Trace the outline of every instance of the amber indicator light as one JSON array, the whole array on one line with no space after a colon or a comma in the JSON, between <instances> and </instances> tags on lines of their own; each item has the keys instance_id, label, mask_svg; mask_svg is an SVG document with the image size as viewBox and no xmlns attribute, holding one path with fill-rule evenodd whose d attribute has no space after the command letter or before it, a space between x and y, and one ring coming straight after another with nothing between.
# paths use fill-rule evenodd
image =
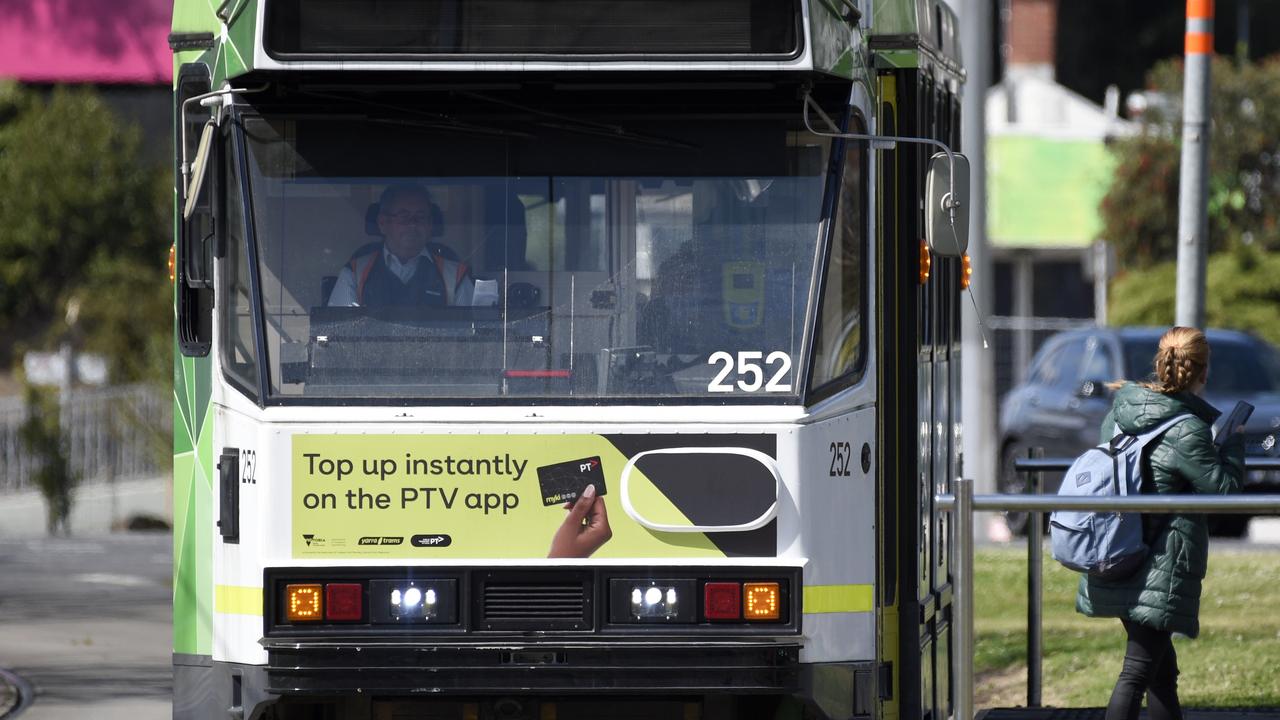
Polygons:
<instances>
[{"instance_id":1,"label":"amber indicator light","mask_svg":"<svg viewBox=\"0 0 1280 720\"><path fill-rule=\"evenodd\" d=\"M744 583L743 588L743 615L746 620L756 621L780 620L780 593L779 584L775 582L767 583Z\"/></svg>"},{"instance_id":2,"label":"amber indicator light","mask_svg":"<svg viewBox=\"0 0 1280 720\"><path fill-rule=\"evenodd\" d=\"M931 255L928 244L925 240L921 240L920 244L919 273L919 283L923 285L928 281L931 273Z\"/></svg>"},{"instance_id":3,"label":"amber indicator light","mask_svg":"<svg viewBox=\"0 0 1280 720\"><path fill-rule=\"evenodd\" d=\"M319 621L323 616L323 587L318 584L299 584L297 585L287 585L285 594L286 610L286 618L291 622Z\"/></svg>"}]
</instances>

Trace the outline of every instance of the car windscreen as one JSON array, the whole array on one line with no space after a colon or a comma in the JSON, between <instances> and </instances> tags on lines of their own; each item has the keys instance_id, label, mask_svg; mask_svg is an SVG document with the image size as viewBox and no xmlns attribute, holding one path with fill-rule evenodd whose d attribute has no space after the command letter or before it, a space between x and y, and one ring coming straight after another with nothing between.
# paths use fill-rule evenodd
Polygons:
<instances>
[{"instance_id":1,"label":"car windscreen","mask_svg":"<svg viewBox=\"0 0 1280 720\"><path fill-rule=\"evenodd\" d=\"M1261 341L1248 342L1210 338L1210 378L1205 392L1212 395L1233 396L1280 392L1280 358L1275 349ZM1124 340L1123 345L1129 376L1134 379L1143 380L1152 377L1154 373L1153 361L1158 348L1158 338L1138 340Z\"/></svg>"},{"instance_id":2,"label":"car windscreen","mask_svg":"<svg viewBox=\"0 0 1280 720\"><path fill-rule=\"evenodd\" d=\"M459 398L481 400L514 396L558 398L724 398L723 390L767 402L797 402L804 363L802 347L818 250L831 149L827 141L806 133L798 116L665 114L649 109L645 114L547 119L517 124L501 117L291 115L266 113L242 118L273 397ZM712 360L727 354L754 362L763 378L748 392L722 377L723 364Z\"/></svg>"}]
</instances>

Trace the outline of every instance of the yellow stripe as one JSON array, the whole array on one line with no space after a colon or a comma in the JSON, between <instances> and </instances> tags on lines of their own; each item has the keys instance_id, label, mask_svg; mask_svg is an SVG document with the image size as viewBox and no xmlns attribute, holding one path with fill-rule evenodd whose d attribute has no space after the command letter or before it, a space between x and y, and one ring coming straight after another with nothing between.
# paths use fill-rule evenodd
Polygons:
<instances>
[{"instance_id":1,"label":"yellow stripe","mask_svg":"<svg viewBox=\"0 0 1280 720\"><path fill-rule=\"evenodd\" d=\"M215 588L215 613L261 616L263 612L263 591L262 587L218 585Z\"/></svg>"},{"instance_id":2,"label":"yellow stripe","mask_svg":"<svg viewBox=\"0 0 1280 720\"><path fill-rule=\"evenodd\" d=\"M869 612L873 610L873 586L868 584L852 584L848 585L807 586L803 587L803 614L856 612Z\"/></svg>"}]
</instances>

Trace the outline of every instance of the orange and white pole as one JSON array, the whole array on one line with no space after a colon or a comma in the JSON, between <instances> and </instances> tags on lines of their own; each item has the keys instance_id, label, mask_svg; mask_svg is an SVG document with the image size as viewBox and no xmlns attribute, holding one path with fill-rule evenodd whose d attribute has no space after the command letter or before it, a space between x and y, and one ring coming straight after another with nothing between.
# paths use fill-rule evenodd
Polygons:
<instances>
[{"instance_id":1,"label":"orange and white pole","mask_svg":"<svg viewBox=\"0 0 1280 720\"><path fill-rule=\"evenodd\" d=\"M1205 321L1205 280L1207 257L1207 165L1209 142L1209 96L1214 34L1214 0L1187 0L1185 47L1183 121L1183 137L1180 174L1176 300L1176 321L1178 325L1203 328Z\"/></svg>"}]
</instances>

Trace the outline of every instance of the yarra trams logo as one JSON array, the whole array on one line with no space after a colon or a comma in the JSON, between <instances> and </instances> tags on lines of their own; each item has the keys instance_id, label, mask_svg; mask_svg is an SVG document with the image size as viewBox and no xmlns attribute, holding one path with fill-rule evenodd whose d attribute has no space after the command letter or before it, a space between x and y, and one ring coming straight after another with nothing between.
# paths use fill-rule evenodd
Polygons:
<instances>
[{"instance_id":1,"label":"yarra trams logo","mask_svg":"<svg viewBox=\"0 0 1280 720\"><path fill-rule=\"evenodd\" d=\"M421 534L410 537L409 542L413 547L426 548L434 548L449 547L452 543L451 535L444 534ZM363 536L358 539L357 546L396 546L403 545L407 539L403 536ZM303 533L302 537L307 547L324 547L330 543L326 539L311 533ZM332 544L338 546L345 544L343 540L334 540Z\"/></svg>"}]
</instances>

